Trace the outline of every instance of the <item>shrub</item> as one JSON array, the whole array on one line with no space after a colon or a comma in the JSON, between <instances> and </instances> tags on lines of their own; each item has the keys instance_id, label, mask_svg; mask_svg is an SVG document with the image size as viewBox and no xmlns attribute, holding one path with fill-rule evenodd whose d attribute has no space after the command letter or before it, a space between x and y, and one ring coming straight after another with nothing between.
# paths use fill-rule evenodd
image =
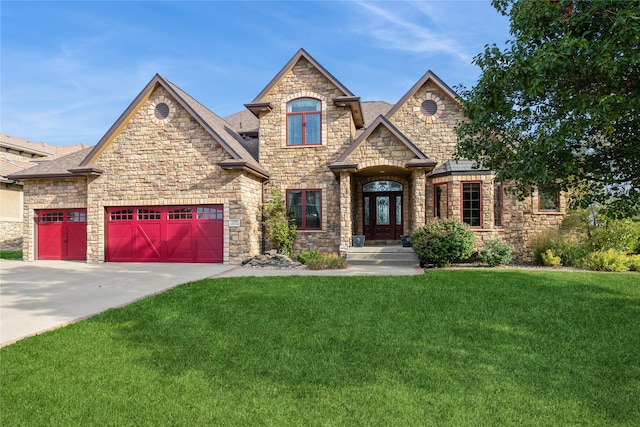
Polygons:
<instances>
[{"instance_id":1,"label":"shrub","mask_svg":"<svg viewBox=\"0 0 640 427\"><path fill-rule=\"evenodd\" d=\"M590 239L595 250L613 249L622 252L632 252L637 249L638 243L640 240L640 223L635 222L630 219L616 220L605 218L597 218L596 225L590 230Z\"/></svg>"},{"instance_id":2,"label":"shrub","mask_svg":"<svg viewBox=\"0 0 640 427\"><path fill-rule=\"evenodd\" d=\"M554 256L560 257L561 265L578 267L582 265L584 259L592 250L592 246L583 235L573 234L566 234L556 231L552 232L544 232L535 237L533 241L533 258L536 265L546 265L542 256L549 250L553 251Z\"/></svg>"},{"instance_id":3,"label":"shrub","mask_svg":"<svg viewBox=\"0 0 640 427\"><path fill-rule=\"evenodd\" d=\"M343 269L347 267L347 261L335 254L325 253L321 253L316 250L312 251L303 251L299 253L297 257L298 261L306 265L308 269L313 270L336 269Z\"/></svg>"},{"instance_id":4,"label":"shrub","mask_svg":"<svg viewBox=\"0 0 640 427\"><path fill-rule=\"evenodd\" d=\"M457 261L465 260L472 256L475 249L475 238L468 225L457 221L449 220L437 220L426 225L414 232L411 238L413 249L420 261L420 265L433 264L438 267L442 267Z\"/></svg>"},{"instance_id":5,"label":"shrub","mask_svg":"<svg viewBox=\"0 0 640 427\"><path fill-rule=\"evenodd\" d=\"M271 195L271 199L265 203L263 209L265 232L270 245L286 256L291 257L296 236L296 226L294 220L286 216L286 205L282 192L279 188L275 188Z\"/></svg>"},{"instance_id":6,"label":"shrub","mask_svg":"<svg viewBox=\"0 0 640 427\"><path fill-rule=\"evenodd\" d=\"M591 270L598 271L621 272L628 271L629 267L627 263L627 256L623 253L612 249L608 249L590 253L585 259L583 266Z\"/></svg>"},{"instance_id":7,"label":"shrub","mask_svg":"<svg viewBox=\"0 0 640 427\"><path fill-rule=\"evenodd\" d=\"M630 271L633 271L640 272L640 255L632 255L627 257L626 263Z\"/></svg>"},{"instance_id":8,"label":"shrub","mask_svg":"<svg viewBox=\"0 0 640 427\"><path fill-rule=\"evenodd\" d=\"M552 267L558 267L562 265L561 262L561 258L558 256L554 255L553 250L549 249L541 255L542 261L542 265Z\"/></svg>"},{"instance_id":9,"label":"shrub","mask_svg":"<svg viewBox=\"0 0 640 427\"><path fill-rule=\"evenodd\" d=\"M22 259L23 257L23 250L7 251L2 250L4 251L0 251L0 259Z\"/></svg>"},{"instance_id":10,"label":"shrub","mask_svg":"<svg viewBox=\"0 0 640 427\"><path fill-rule=\"evenodd\" d=\"M486 241L484 248L480 253L478 259L492 267L508 264L511 262L512 258L513 246L497 238Z\"/></svg>"}]
</instances>

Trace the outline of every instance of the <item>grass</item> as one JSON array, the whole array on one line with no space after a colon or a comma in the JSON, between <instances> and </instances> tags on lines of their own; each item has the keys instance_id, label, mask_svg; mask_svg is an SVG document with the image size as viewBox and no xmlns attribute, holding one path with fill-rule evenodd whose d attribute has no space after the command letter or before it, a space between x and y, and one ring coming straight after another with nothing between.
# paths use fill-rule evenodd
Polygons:
<instances>
[{"instance_id":1,"label":"grass","mask_svg":"<svg viewBox=\"0 0 640 427\"><path fill-rule=\"evenodd\" d=\"M411 425L639 425L640 412L640 274L616 274L505 270L431 270L418 277L304 277L232 278L199 281L0 349L1 364L0 425L15 425Z\"/></svg>"},{"instance_id":2,"label":"grass","mask_svg":"<svg viewBox=\"0 0 640 427\"><path fill-rule=\"evenodd\" d=\"M14 251L6 250L1 250L0 253L0 259L22 259L23 257L23 251L19 250Z\"/></svg>"}]
</instances>

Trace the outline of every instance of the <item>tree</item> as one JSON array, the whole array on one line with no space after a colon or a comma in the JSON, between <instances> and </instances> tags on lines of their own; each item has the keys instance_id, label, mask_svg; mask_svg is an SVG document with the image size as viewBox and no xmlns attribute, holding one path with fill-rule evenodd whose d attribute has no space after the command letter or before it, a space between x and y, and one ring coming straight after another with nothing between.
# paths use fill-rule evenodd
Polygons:
<instances>
[{"instance_id":1,"label":"tree","mask_svg":"<svg viewBox=\"0 0 640 427\"><path fill-rule=\"evenodd\" d=\"M474 58L474 63L481 68L481 76L475 88L460 90L460 101L466 120L457 126L458 142L457 157L476 161L497 172L496 180L514 183L512 189L523 198L536 186L556 184L569 195L571 205L584 207L596 205L604 207L610 215L619 217L638 215L640 208L640 1L522 0L493 0L492 4L500 13L510 18L510 31L512 38L503 51L495 45L486 46L484 52Z\"/></svg>"}]
</instances>

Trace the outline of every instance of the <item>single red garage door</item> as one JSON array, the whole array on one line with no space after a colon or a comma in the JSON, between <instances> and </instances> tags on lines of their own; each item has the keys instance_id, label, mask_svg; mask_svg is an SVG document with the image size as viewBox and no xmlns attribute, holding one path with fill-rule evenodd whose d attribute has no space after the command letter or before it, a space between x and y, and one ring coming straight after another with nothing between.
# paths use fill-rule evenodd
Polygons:
<instances>
[{"instance_id":1,"label":"single red garage door","mask_svg":"<svg viewBox=\"0 0 640 427\"><path fill-rule=\"evenodd\" d=\"M86 209L63 209L61 210L37 210L37 249L38 259L47 260L86 260L87 238Z\"/></svg>"},{"instance_id":2,"label":"single red garage door","mask_svg":"<svg viewBox=\"0 0 640 427\"><path fill-rule=\"evenodd\" d=\"M118 262L198 262L223 263L223 206L219 205L210 206L132 207L107 208L107 261Z\"/></svg>"}]
</instances>

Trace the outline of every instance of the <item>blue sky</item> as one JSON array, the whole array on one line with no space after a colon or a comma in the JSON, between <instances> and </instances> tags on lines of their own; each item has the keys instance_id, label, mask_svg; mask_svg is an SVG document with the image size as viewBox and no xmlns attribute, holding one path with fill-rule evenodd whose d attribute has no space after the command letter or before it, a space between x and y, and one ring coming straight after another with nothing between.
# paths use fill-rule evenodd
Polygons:
<instances>
[{"instance_id":1,"label":"blue sky","mask_svg":"<svg viewBox=\"0 0 640 427\"><path fill-rule=\"evenodd\" d=\"M240 110L259 93L301 46L363 101L383 100L392 103L398 101L427 70L431 69L450 86L474 86L480 70L470 62L488 43L503 46L508 37L509 21L484 1L100 1L2 1L0 7L0 72L0 131L18 137L60 145L83 143L94 146L155 74L160 73L223 118Z\"/></svg>"}]
</instances>

